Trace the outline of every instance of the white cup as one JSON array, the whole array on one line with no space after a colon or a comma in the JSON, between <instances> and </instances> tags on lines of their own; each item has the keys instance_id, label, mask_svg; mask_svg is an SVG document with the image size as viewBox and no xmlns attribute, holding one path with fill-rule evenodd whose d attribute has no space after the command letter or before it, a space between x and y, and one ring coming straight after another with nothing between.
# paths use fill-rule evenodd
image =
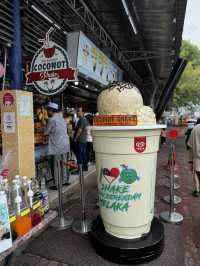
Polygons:
<instances>
[{"instance_id":1,"label":"white cup","mask_svg":"<svg viewBox=\"0 0 200 266\"><path fill-rule=\"evenodd\" d=\"M166 125L153 125L151 126L96 126L92 127L93 142L95 153L98 181L101 217L106 231L110 234L119 238L128 239L138 238L149 232L154 214L154 203L156 175L157 157L157 152L159 148L159 141L161 129Z\"/></svg>"}]
</instances>

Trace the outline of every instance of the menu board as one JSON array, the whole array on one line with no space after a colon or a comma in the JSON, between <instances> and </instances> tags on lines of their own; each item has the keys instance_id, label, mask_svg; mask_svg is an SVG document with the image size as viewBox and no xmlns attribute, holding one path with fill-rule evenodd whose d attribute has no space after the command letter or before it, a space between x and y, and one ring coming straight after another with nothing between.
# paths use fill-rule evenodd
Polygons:
<instances>
[{"instance_id":1,"label":"menu board","mask_svg":"<svg viewBox=\"0 0 200 266\"><path fill-rule=\"evenodd\" d=\"M77 32L69 34L68 39L68 52L72 62L72 66L78 69L78 73L86 76L98 82L103 85L107 85L114 81L122 81L123 71L103 53L100 49L81 32Z\"/></svg>"}]
</instances>

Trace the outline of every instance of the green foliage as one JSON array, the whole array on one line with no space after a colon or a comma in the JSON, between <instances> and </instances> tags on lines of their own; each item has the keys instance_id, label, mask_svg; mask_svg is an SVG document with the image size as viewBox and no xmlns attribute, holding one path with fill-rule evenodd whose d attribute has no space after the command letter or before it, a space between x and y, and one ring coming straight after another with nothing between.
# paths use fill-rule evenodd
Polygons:
<instances>
[{"instance_id":1,"label":"green foliage","mask_svg":"<svg viewBox=\"0 0 200 266\"><path fill-rule=\"evenodd\" d=\"M184 40L182 43L181 52L181 57L182 57L188 60L188 63L184 72L178 84L174 93L172 101L172 107L190 106L193 104L200 104L200 49L189 41Z\"/></svg>"},{"instance_id":2,"label":"green foliage","mask_svg":"<svg viewBox=\"0 0 200 266\"><path fill-rule=\"evenodd\" d=\"M189 41L185 40L183 40L182 43L180 56L183 58L188 59L186 60L191 61L194 67L200 65L200 50L197 46L193 44Z\"/></svg>"}]
</instances>

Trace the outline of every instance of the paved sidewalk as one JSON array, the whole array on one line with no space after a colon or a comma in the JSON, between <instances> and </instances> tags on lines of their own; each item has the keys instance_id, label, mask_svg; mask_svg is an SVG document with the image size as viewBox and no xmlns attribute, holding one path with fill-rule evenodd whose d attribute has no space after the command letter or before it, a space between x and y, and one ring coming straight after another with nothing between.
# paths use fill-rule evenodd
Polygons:
<instances>
[{"instance_id":1,"label":"paved sidewalk","mask_svg":"<svg viewBox=\"0 0 200 266\"><path fill-rule=\"evenodd\" d=\"M155 266L183 266L196 266L200 265L200 237L199 233L200 219L200 198L195 198L191 195L193 188L192 176L189 170L188 163L188 156L185 149L183 131L181 131L181 135L176 144L178 168L177 172L180 177L175 181L181 185L181 188L175 191L177 195L182 196L182 203L176 206L177 211L184 215L184 221L180 224L165 224L165 248L163 253L159 259L144 265ZM40 236L32 242L22 254L14 259L13 266L53 265L58 266L65 265L84 266L82 265L101 266L105 266L116 265L100 258L92 249L86 236L81 236L69 231L62 232L58 233L49 228ZM160 212L164 210L168 210L169 206L162 199L163 196L169 194L169 189L165 186L169 181L169 171L166 167L169 150L169 146L167 145L162 147L158 154L157 184L156 187L155 214L158 218ZM97 200L96 179L93 175L87 182L87 201L90 205L88 209L89 216L92 218L98 214L98 210L94 209L94 205ZM78 205L78 195L77 193L67 206L74 206L69 211L75 218L80 216L80 209Z\"/></svg>"}]
</instances>

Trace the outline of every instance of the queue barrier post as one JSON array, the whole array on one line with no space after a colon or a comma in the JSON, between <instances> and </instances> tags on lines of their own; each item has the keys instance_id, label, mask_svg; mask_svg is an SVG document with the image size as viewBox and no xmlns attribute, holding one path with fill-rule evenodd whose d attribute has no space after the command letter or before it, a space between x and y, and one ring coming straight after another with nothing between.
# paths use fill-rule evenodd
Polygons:
<instances>
[{"instance_id":1,"label":"queue barrier post","mask_svg":"<svg viewBox=\"0 0 200 266\"><path fill-rule=\"evenodd\" d=\"M160 217L166 222L174 223L178 223L182 221L183 221L183 216L179 213L174 211L174 204L178 204L177 202L181 203L181 198L175 195L174 194L174 178L175 172L174 174L175 162L176 158L175 145L174 143L177 136L177 134L173 132L174 136L175 137L171 138L170 149L170 195L163 198L167 199L167 202L169 199L169 202L170 206L169 211L164 211L160 213Z\"/></svg>"},{"instance_id":2,"label":"queue barrier post","mask_svg":"<svg viewBox=\"0 0 200 266\"><path fill-rule=\"evenodd\" d=\"M70 217L64 217L63 207L62 196L62 185L61 168L61 160L57 158L56 162L58 173L58 197L59 201L58 210L58 216L55 220L51 225L53 227L57 229L58 230L64 230L70 228L73 222L73 219Z\"/></svg>"},{"instance_id":3,"label":"queue barrier post","mask_svg":"<svg viewBox=\"0 0 200 266\"><path fill-rule=\"evenodd\" d=\"M86 219L86 212L85 195L84 178L83 170L82 165L83 164L79 164L79 171L80 189L80 194L81 212L81 219L74 222L72 226L72 230L75 232L82 234L84 234L88 233L91 229L92 221L88 219Z\"/></svg>"}]
</instances>

